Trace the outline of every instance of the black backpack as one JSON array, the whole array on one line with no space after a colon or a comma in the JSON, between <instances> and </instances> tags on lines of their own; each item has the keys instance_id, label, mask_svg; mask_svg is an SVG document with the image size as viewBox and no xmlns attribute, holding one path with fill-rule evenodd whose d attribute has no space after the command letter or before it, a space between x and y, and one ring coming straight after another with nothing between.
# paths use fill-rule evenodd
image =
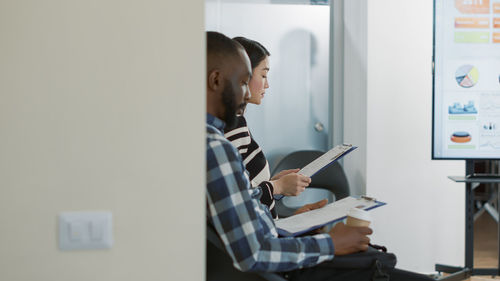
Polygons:
<instances>
[{"instance_id":1,"label":"black backpack","mask_svg":"<svg viewBox=\"0 0 500 281\"><path fill-rule=\"evenodd\" d=\"M386 272L394 269L397 262L396 256L392 253L388 253L385 247L374 245L370 245L367 251L347 255L335 256L333 260L325 262L310 268L306 268L285 274L286 278L292 280L302 280L306 281L315 280L361 280L384 281L389 281L389 274Z\"/></svg>"},{"instance_id":2,"label":"black backpack","mask_svg":"<svg viewBox=\"0 0 500 281\"><path fill-rule=\"evenodd\" d=\"M333 260L327 263L323 263L322 265L332 267L330 268L353 269L365 269L370 268L377 264L382 269L391 269L395 268L397 261L396 256L392 253L387 253L387 249L385 247L376 245L370 245L367 251L346 255L340 256L335 256Z\"/></svg>"}]
</instances>

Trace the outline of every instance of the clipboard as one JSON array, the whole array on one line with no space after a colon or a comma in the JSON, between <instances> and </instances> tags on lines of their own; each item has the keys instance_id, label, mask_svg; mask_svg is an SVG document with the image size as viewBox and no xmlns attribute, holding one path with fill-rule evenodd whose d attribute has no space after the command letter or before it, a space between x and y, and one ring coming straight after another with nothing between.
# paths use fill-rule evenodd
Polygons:
<instances>
[{"instance_id":1,"label":"clipboard","mask_svg":"<svg viewBox=\"0 0 500 281\"><path fill-rule=\"evenodd\" d=\"M328 166L342 158L349 153L357 148L351 144L342 144L336 146L311 162L300 170L298 173L306 176L311 177Z\"/></svg>"},{"instance_id":2,"label":"clipboard","mask_svg":"<svg viewBox=\"0 0 500 281\"><path fill-rule=\"evenodd\" d=\"M344 220L347 216L348 211L352 208L359 208L368 211L385 205L388 203L380 202L373 198L365 196L358 197L360 198L352 197L347 197L329 204L328 204L322 208L281 219L275 220L276 227L279 235L287 237L296 236L303 234L315 229L320 228L328 224Z\"/></svg>"}]
</instances>

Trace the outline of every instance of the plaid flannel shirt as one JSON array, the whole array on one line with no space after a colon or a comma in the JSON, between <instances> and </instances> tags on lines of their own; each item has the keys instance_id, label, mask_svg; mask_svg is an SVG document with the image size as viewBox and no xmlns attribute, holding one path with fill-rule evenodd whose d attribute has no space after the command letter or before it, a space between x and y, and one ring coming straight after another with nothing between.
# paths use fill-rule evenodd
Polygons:
<instances>
[{"instance_id":1,"label":"plaid flannel shirt","mask_svg":"<svg viewBox=\"0 0 500 281\"><path fill-rule=\"evenodd\" d=\"M250 188L250 182L247 175L240 155L233 145L225 139L223 134L224 122L207 113L206 135L207 179L207 219L214 227L232 260L235 267L243 271L256 271L283 272L305 267L313 266L333 258L334 246L328 234L321 234L303 237L279 237L272 217L267 207L258 202L261 192L260 188Z\"/></svg>"}]
</instances>

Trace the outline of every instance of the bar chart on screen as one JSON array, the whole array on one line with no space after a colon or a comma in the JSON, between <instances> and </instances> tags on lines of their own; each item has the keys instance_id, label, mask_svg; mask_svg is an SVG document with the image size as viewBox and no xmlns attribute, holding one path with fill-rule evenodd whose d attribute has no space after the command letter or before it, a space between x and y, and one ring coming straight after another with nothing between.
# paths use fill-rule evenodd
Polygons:
<instances>
[{"instance_id":1,"label":"bar chart on screen","mask_svg":"<svg viewBox=\"0 0 500 281\"><path fill-rule=\"evenodd\" d=\"M458 10L462 13L467 14L489 14L490 12L490 1L488 0L455 0L455 5Z\"/></svg>"}]
</instances>

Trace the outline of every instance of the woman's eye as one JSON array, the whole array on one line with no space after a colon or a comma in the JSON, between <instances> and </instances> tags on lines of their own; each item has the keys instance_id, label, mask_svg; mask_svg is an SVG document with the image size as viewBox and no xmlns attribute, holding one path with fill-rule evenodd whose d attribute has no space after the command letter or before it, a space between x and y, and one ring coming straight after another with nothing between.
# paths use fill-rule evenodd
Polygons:
<instances>
[{"instance_id":1,"label":"woman's eye","mask_svg":"<svg viewBox=\"0 0 500 281\"><path fill-rule=\"evenodd\" d=\"M261 76L265 79L267 79L267 76L265 75Z\"/></svg>"}]
</instances>

